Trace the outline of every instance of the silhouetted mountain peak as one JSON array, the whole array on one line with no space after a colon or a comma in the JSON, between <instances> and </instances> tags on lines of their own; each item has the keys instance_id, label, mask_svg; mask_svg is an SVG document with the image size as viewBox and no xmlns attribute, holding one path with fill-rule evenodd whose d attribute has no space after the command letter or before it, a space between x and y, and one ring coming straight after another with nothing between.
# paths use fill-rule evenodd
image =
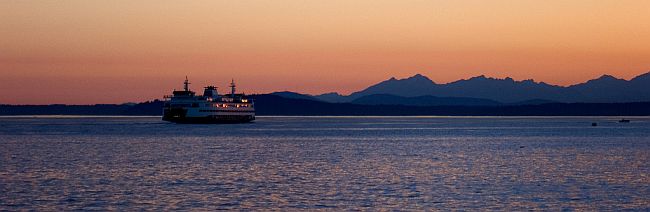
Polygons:
<instances>
[{"instance_id":1,"label":"silhouetted mountain peak","mask_svg":"<svg viewBox=\"0 0 650 212\"><path fill-rule=\"evenodd\" d=\"M413 83L423 85L436 84L432 80L427 77L420 74L417 74L407 78L397 79L394 77L389 78L391 79L386 80L375 85L375 86L382 85L391 85L395 84L404 85L412 84Z\"/></svg>"},{"instance_id":2,"label":"silhouetted mountain peak","mask_svg":"<svg viewBox=\"0 0 650 212\"><path fill-rule=\"evenodd\" d=\"M427 77L420 74L415 74L417 75L414 75L405 79L401 79L404 81L419 82L421 82L435 84L432 80Z\"/></svg>"},{"instance_id":3,"label":"silhouetted mountain peak","mask_svg":"<svg viewBox=\"0 0 650 212\"><path fill-rule=\"evenodd\" d=\"M617 79L617 78L611 75L605 74L603 75L597 79Z\"/></svg>"},{"instance_id":4,"label":"silhouetted mountain peak","mask_svg":"<svg viewBox=\"0 0 650 212\"><path fill-rule=\"evenodd\" d=\"M609 86L613 86L613 85L627 82L627 81L623 79L619 79L613 76L605 74L600 77L595 79L589 80L586 82L570 86L568 87L585 87L585 86L589 87L605 85Z\"/></svg>"},{"instance_id":5,"label":"silhouetted mountain peak","mask_svg":"<svg viewBox=\"0 0 650 212\"><path fill-rule=\"evenodd\" d=\"M427 77L420 74L416 74L412 76L407 78L408 79L428 79Z\"/></svg>"},{"instance_id":6,"label":"silhouetted mountain peak","mask_svg":"<svg viewBox=\"0 0 650 212\"><path fill-rule=\"evenodd\" d=\"M617 78L611 75L605 74L600 77L596 79L590 80L587 82L608 82L621 81L625 81L625 80Z\"/></svg>"},{"instance_id":7,"label":"silhouetted mountain peak","mask_svg":"<svg viewBox=\"0 0 650 212\"><path fill-rule=\"evenodd\" d=\"M397 79L393 77L387 80L371 86L361 91L352 93L349 97L356 98L363 96L373 94L390 94L410 96L425 95L431 93L433 87L437 86L433 81L426 77L420 74L417 74L410 77L401 79Z\"/></svg>"},{"instance_id":8,"label":"silhouetted mountain peak","mask_svg":"<svg viewBox=\"0 0 650 212\"><path fill-rule=\"evenodd\" d=\"M539 84L536 82L532 79L528 79L526 80L521 81L522 83L527 84ZM538 83L540 84L542 83Z\"/></svg>"},{"instance_id":9,"label":"silhouetted mountain peak","mask_svg":"<svg viewBox=\"0 0 650 212\"><path fill-rule=\"evenodd\" d=\"M514 78L508 77L502 79L490 77L488 77L484 75L480 75L478 76L472 77L466 80L458 80L461 81L502 81L511 82L515 82Z\"/></svg>"},{"instance_id":10,"label":"silhouetted mountain peak","mask_svg":"<svg viewBox=\"0 0 650 212\"><path fill-rule=\"evenodd\" d=\"M507 77L503 79L488 77L484 75L480 75L480 76L471 77L471 78L465 80L461 80L454 82L448 84L455 84L462 83L460 84L471 83L475 83L477 82L482 84L487 83L501 83L505 82L509 84L514 83L518 83L513 78Z\"/></svg>"},{"instance_id":11,"label":"silhouetted mountain peak","mask_svg":"<svg viewBox=\"0 0 650 212\"><path fill-rule=\"evenodd\" d=\"M469 80L467 81L472 80L482 80L489 79L484 75L480 75L478 76L472 77L466 80Z\"/></svg>"}]
</instances>

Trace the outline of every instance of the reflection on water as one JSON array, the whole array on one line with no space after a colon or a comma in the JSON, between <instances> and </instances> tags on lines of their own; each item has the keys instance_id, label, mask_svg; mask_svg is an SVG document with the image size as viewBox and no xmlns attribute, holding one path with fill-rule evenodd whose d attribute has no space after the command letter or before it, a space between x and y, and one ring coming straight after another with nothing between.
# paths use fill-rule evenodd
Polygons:
<instances>
[{"instance_id":1,"label":"reflection on water","mask_svg":"<svg viewBox=\"0 0 650 212\"><path fill-rule=\"evenodd\" d=\"M580 118L444 118L437 117L397 118L366 117L320 118L260 117L255 124L223 125L180 125L161 122L158 118L103 118L99 117L5 118L0 119L0 210L34 209L38 210L211 209L250 209L273 208L300 209L356 209L379 208L406 209L483 209L506 210L545 209L549 210L570 209L595 210L629 209L650 210L650 118L632 118L632 123L618 124L615 118L590 117ZM599 122L599 127L591 127L590 122Z\"/></svg>"}]
</instances>

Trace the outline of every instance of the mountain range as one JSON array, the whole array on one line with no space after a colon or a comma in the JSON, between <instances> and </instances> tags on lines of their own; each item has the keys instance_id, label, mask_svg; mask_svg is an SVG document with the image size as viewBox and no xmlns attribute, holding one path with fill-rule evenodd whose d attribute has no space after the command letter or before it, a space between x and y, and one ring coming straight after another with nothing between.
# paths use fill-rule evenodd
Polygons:
<instances>
[{"instance_id":1,"label":"mountain range","mask_svg":"<svg viewBox=\"0 0 650 212\"><path fill-rule=\"evenodd\" d=\"M590 80L583 83L567 86L552 85L542 82L531 80L516 81L511 78L500 79L483 76L479 76L439 85L427 77L420 74L402 79L391 78L349 95L341 95L337 93L327 93L319 95L309 95L290 92L277 92L272 94L288 98L314 100L335 103L349 103L373 105L401 105L422 106L445 105L516 105L554 103L610 103L650 101L650 71L629 80L619 79L609 75L604 75L596 79Z\"/></svg>"}]
</instances>

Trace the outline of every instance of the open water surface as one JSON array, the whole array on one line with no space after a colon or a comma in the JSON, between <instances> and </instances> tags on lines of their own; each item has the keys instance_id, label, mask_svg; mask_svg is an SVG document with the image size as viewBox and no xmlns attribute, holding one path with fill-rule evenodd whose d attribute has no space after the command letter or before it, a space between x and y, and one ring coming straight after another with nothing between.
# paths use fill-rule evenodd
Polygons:
<instances>
[{"instance_id":1,"label":"open water surface","mask_svg":"<svg viewBox=\"0 0 650 212\"><path fill-rule=\"evenodd\" d=\"M166 123L158 117L0 117L0 210L76 210L265 209L269 208L342 210L386 208L404 210L410 209L565 210L650 210L650 118L630 117L632 123L617 123L618 117L332 117L261 117L253 124L217 125L189 125Z\"/></svg>"}]
</instances>

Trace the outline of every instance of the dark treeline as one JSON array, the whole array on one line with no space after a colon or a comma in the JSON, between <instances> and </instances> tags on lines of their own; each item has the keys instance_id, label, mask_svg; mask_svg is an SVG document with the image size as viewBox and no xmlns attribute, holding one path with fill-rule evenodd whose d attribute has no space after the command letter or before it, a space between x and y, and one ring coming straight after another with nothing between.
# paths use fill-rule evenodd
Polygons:
<instances>
[{"instance_id":1,"label":"dark treeline","mask_svg":"<svg viewBox=\"0 0 650 212\"><path fill-rule=\"evenodd\" d=\"M252 96L255 100L256 115L312 115L317 116L324 115L343 116L352 115L404 116L427 115L463 116L646 116L650 115L650 102L620 103L554 103L535 105L501 106L411 106L389 105L362 105L346 103L330 103L301 99L290 99L272 95L258 95ZM109 104L95 105L0 105L0 115L162 115L162 102L158 100L131 105L113 105Z\"/></svg>"},{"instance_id":2,"label":"dark treeline","mask_svg":"<svg viewBox=\"0 0 650 212\"><path fill-rule=\"evenodd\" d=\"M157 100L155 101L145 102L133 105L119 104L121 105L113 104L83 105L63 105L59 104L55 105L0 105L0 115L142 115L150 115L154 116L158 115L162 115L162 110L163 102Z\"/></svg>"}]
</instances>

